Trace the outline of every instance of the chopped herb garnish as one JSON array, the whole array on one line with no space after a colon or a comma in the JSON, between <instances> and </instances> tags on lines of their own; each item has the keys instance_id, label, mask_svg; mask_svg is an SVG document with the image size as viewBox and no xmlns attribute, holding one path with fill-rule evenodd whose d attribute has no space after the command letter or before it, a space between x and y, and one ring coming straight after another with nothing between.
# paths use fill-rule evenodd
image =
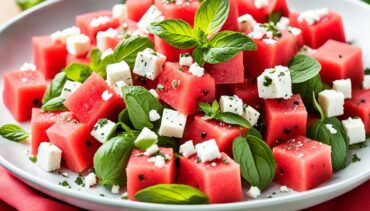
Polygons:
<instances>
[{"instance_id":1,"label":"chopped herb garnish","mask_svg":"<svg viewBox=\"0 0 370 211\"><path fill-rule=\"evenodd\" d=\"M265 75L263 85L267 87L271 85L272 83L272 79L270 77L266 76Z\"/></svg>"},{"instance_id":2,"label":"chopped herb garnish","mask_svg":"<svg viewBox=\"0 0 370 211\"><path fill-rule=\"evenodd\" d=\"M29 160L34 163L38 162L37 161L37 157L35 156L29 156Z\"/></svg>"},{"instance_id":3,"label":"chopped herb garnish","mask_svg":"<svg viewBox=\"0 0 370 211\"><path fill-rule=\"evenodd\" d=\"M352 163L358 162L361 161L361 158L357 156L359 155L355 154L352 156Z\"/></svg>"},{"instance_id":4,"label":"chopped herb garnish","mask_svg":"<svg viewBox=\"0 0 370 211\"><path fill-rule=\"evenodd\" d=\"M71 187L69 183L68 182L64 180L65 181L59 182L59 186L60 185L64 187L69 187L70 188Z\"/></svg>"},{"instance_id":5,"label":"chopped herb garnish","mask_svg":"<svg viewBox=\"0 0 370 211\"><path fill-rule=\"evenodd\" d=\"M163 91L164 87L164 85L162 84L158 84L157 87L158 90Z\"/></svg>"},{"instance_id":6,"label":"chopped herb garnish","mask_svg":"<svg viewBox=\"0 0 370 211\"><path fill-rule=\"evenodd\" d=\"M79 176L77 178L76 176L75 183L80 186L82 186L80 185L84 186L84 182L82 178Z\"/></svg>"}]
</instances>

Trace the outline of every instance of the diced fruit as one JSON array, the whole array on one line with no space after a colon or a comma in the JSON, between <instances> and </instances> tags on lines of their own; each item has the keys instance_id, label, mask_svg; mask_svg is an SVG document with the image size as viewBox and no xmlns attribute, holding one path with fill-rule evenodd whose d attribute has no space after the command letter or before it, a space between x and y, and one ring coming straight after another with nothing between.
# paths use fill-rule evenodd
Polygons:
<instances>
[{"instance_id":1,"label":"diced fruit","mask_svg":"<svg viewBox=\"0 0 370 211\"><path fill-rule=\"evenodd\" d=\"M359 87L363 81L364 75L364 67L362 59L362 49L358 47L352 46L348 44L332 40L329 40L314 53L313 52L312 56L319 61L322 67L320 74L323 82L331 84L335 80L351 78L352 83L355 87Z\"/></svg>"},{"instance_id":2,"label":"diced fruit","mask_svg":"<svg viewBox=\"0 0 370 211\"><path fill-rule=\"evenodd\" d=\"M162 157L161 155L157 155L152 157L145 156L143 151L137 150L133 150L132 154L129 161L126 169L127 175L127 188L128 198L131 200L135 200L135 193L147 187L159 184L170 184L175 182L175 164L173 150L172 148L160 148L160 152L164 154L165 164L161 167L155 166L155 163L148 161L158 156Z\"/></svg>"},{"instance_id":3,"label":"diced fruit","mask_svg":"<svg viewBox=\"0 0 370 211\"><path fill-rule=\"evenodd\" d=\"M221 29L221 31L225 30L234 31L238 31L238 23L237 18L239 17L238 2L240 0L229 0L230 4L230 8L228 17L225 22Z\"/></svg>"},{"instance_id":4,"label":"diced fruit","mask_svg":"<svg viewBox=\"0 0 370 211\"><path fill-rule=\"evenodd\" d=\"M330 179L332 175L331 152L331 147L327 145L307 138L302 136L300 136L290 140L288 142L273 148L273 152L277 165L277 170L275 180L279 184L287 186L297 191L304 191L309 190L317 186Z\"/></svg>"},{"instance_id":5,"label":"diced fruit","mask_svg":"<svg viewBox=\"0 0 370 211\"><path fill-rule=\"evenodd\" d=\"M181 19L187 22L192 25L194 24L194 17L196 12L200 5L200 4L198 0L186 1L171 1L155 0L155 6L162 12L163 16L167 19Z\"/></svg>"},{"instance_id":6,"label":"diced fruit","mask_svg":"<svg viewBox=\"0 0 370 211\"><path fill-rule=\"evenodd\" d=\"M248 130L238 126L234 126L216 121L212 120L205 120L199 115L188 118L188 121L182 141L185 142L189 140L193 140L194 144L197 144L211 139L215 139L218 146L221 152L224 152L231 156L232 154L232 144L234 139L244 134Z\"/></svg>"},{"instance_id":7,"label":"diced fruit","mask_svg":"<svg viewBox=\"0 0 370 211\"><path fill-rule=\"evenodd\" d=\"M189 73L189 68L185 66L181 66L177 63L166 62L163 72L159 78L157 90L161 100L168 104L180 112L184 114L190 114L194 113L198 111L198 104L201 102L212 102L215 97L215 86L214 79L210 75L206 74L201 77L197 77Z\"/></svg>"},{"instance_id":8,"label":"diced fruit","mask_svg":"<svg viewBox=\"0 0 370 211\"><path fill-rule=\"evenodd\" d=\"M268 15L272 13L280 13L283 17L288 17L289 13L288 5L287 4L286 0L267 0L267 6L261 6L263 5L258 6L258 4L255 4L257 0L239 0L239 14L241 15L248 14L252 15L257 22L263 23L268 21ZM261 8L257 8L256 5L259 7Z\"/></svg>"},{"instance_id":9,"label":"diced fruit","mask_svg":"<svg viewBox=\"0 0 370 211\"><path fill-rule=\"evenodd\" d=\"M153 3L153 0L139 0L141 1L133 0L127 0L126 3L127 8L127 12L128 18L134 21L138 22L145 13Z\"/></svg>"},{"instance_id":10,"label":"diced fruit","mask_svg":"<svg viewBox=\"0 0 370 211\"><path fill-rule=\"evenodd\" d=\"M221 158L214 160L211 162L206 162L204 163L198 162L198 156L194 155L188 158L182 157L180 159L180 170L179 174L180 176L178 182L184 184L192 186L199 189L206 194L209 198L209 203L223 203L238 202L242 200L243 196L241 185L240 166L224 153L221 153Z\"/></svg>"},{"instance_id":11,"label":"diced fruit","mask_svg":"<svg viewBox=\"0 0 370 211\"><path fill-rule=\"evenodd\" d=\"M3 99L4 103L9 110L17 121L27 121L31 119L32 107L39 107L45 91L47 86L45 79L41 72L35 71L15 71L11 72L4 72L4 82Z\"/></svg>"},{"instance_id":12,"label":"diced fruit","mask_svg":"<svg viewBox=\"0 0 370 211\"><path fill-rule=\"evenodd\" d=\"M113 120L117 119L117 115L125 106L120 96L106 84L103 78L100 77L97 73L93 73L82 85L81 87L69 96L64 103L67 108L82 122L87 124L90 129L94 126L98 119L107 118Z\"/></svg>"},{"instance_id":13,"label":"diced fruit","mask_svg":"<svg viewBox=\"0 0 370 211\"><path fill-rule=\"evenodd\" d=\"M73 63L89 64L90 64L91 60L89 57L79 57L68 54L67 57L66 62L66 66L67 66Z\"/></svg>"},{"instance_id":14,"label":"diced fruit","mask_svg":"<svg viewBox=\"0 0 370 211\"><path fill-rule=\"evenodd\" d=\"M264 101L265 121L266 121L265 138L266 141L270 147L283 143L290 139L300 135L305 135L306 133L307 116L308 116L306 109L300 95L293 95L290 99L286 100L278 99L269 99Z\"/></svg>"},{"instance_id":15,"label":"diced fruit","mask_svg":"<svg viewBox=\"0 0 370 211\"><path fill-rule=\"evenodd\" d=\"M366 141L366 135L365 128L364 124L360 118L354 118L356 119L349 118L346 120L342 120L342 124L346 134L347 134L349 145L360 143Z\"/></svg>"},{"instance_id":16,"label":"diced fruit","mask_svg":"<svg viewBox=\"0 0 370 211\"><path fill-rule=\"evenodd\" d=\"M77 172L81 172L87 169L92 166L93 162L93 157L96 151L100 145L94 138L90 136L90 130L87 124L83 123L80 123L76 120L63 120L57 122L46 131L51 143L61 149L63 153L62 157L65 162L66 167L71 170Z\"/></svg>"},{"instance_id":17,"label":"diced fruit","mask_svg":"<svg viewBox=\"0 0 370 211\"><path fill-rule=\"evenodd\" d=\"M259 97L265 99L271 99L278 98L289 99L292 95L292 85L291 81L290 72L288 68L283 66L275 66L275 68L266 69L257 79L258 93Z\"/></svg>"},{"instance_id":18,"label":"diced fruit","mask_svg":"<svg viewBox=\"0 0 370 211\"><path fill-rule=\"evenodd\" d=\"M243 83L244 81L244 70L243 57L243 53L241 52L230 60L229 61L218 64L207 64L206 63L205 68L210 75L214 78L216 84L230 84Z\"/></svg>"},{"instance_id":19,"label":"diced fruit","mask_svg":"<svg viewBox=\"0 0 370 211\"><path fill-rule=\"evenodd\" d=\"M361 118L365 125L367 135L368 134L370 134L370 90L354 89L352 93L352 99L349 99L345 101L344 108L345 117L354 117L358 116Z\"/></svg>"},{"instance_id":20,"label":"diced fruit","mask_svg":"<svg viewBox=\"0 0 370 211\"><path fill-rule=\"evenodd\" d=\"M258 96L258 91L256 82L257 81L245 79L244 83L232 85L231 87L232 93L242 99L244 103L251 106L255 108L260 108L261 100Z\"/></svg>"},{"instance_id":21,"label":"diced fruit","mask_svg":"<svg viewBox=\"0 0 370 211\"><path fill-rule=\"evenodd\" d=\"M50 143L41 143L39 148L38 150L39 152L37 156L37 163L40 167L46 171L51 171L59 169L61 164L62 155L62 151L57 147Z\"/></svg>"},{"instance_id":22,"label":"diced fruit","mask_svg":"<svg viewBox=\"0 0 370 211\"><path fill-rule=\"evenodd\" d=\"M320 91L318 98L318 102L320 105L323 111L327 117L333 117L342 115L344 112L344 106L343 108L344 102L344 98L345 100L343 93L333 90L325 90L321 92Z\"/></svg>"},{"instance_id":23,"label":"diced fruit","mask_svg":"<svg viewBox=\"0 0 370 211\"><path fill-rule=\"evenodd\" d=\"M142 86L149 90L152 89L156 89L157 87L158 82L158 78L155 80L151 80L141 76L139 76L135 74L133 74L133 82L135 86Z\"/></svg>"},{"instance_id":24,"label":"diced fruit","mask_svg":"<svg viewBox=\"0 0 370 211\"><path fill-rule=\"evenodd\" d=\"M50 36L41 36L39 37L33 37L32 40L33 52L34 58L34 62L37 67L44 75L46 79L51 79L66 66L66 62L67 52L65 44L57 43L53 42Z\"/></svg>"},{"instance_id":25,"label":"diced fruit","mask_svg":"<svg viewBox=\"0 0 370 211\"><path fill-rule=\"evenodd\" d=\"M175 62L179 61L179 55L182 54L187 53L191 53L192 49L179 49L174 47L170 45L164 40L158 37L159 36L154 36L154 40L155 50L160 53L166 56L167 57L167 61L174 62Z\"/></svg>"}]
</instances>

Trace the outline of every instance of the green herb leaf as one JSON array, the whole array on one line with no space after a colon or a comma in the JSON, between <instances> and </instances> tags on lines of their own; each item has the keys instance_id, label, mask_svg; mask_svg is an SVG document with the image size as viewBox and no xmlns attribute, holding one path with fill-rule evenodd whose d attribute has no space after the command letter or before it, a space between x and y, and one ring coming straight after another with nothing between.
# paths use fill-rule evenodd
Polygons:
<instances>
[{"instance_id":1,"label":"green herb leaf","mask_svg":"<svg viewBox=\"0 0 370 211\"><path fill-rule=\"evenodd\" d=\"M365 75L370 75L370 68L366 68L365 71Z\"/></svg>"},{"instance_id":2,"label":"green herb leaf","mask_svg":"<svg viewBox=\"0 0 370 211\"><path fill-rule=\"evenodd\" d=\"M60 96L67 79L66 75L64 71L62 71L56 75L48 87L43 97L42 102L44 104L51 99L56 97Z\"/></svg>"},{"instance_id":3,"label":"green herb leaf","mask_svg":"<svg viewBox=\"0 0 370 211\"><path fill-rule=\"evenodd\" d=\"M293 85L295 83L301 83L306 81L318 75L321 69L321 64L315 59L311 57L304 55L301 54L296 56L289 62L289 68L292 81Z\"/></svg>"},{"instance_id":4,"label":"green herb leaf","mask_svg":"<svg viewBox=\"0 0 370 211\"><path fill-rule=\"evenodd\" d=\"M149 26L148 31L158 36L163 39L165 39L167 43L177 48L184 49L192 48L196 46L197 42L197 41L193 32L192 26L188 23L180 19L168 19L157 23L153 23Z\"/></svg>"},{"instance_id":5,"label":"green herb leaf","mask_svg":"<svg viewBox=\"0 0 370 211\"><path fill-rule=\"evenodd\" d=\"M274 11L269 14L267 20L268 18L268 22L272 22L276 24L277 23L279 22L282 16L282 12L280 11Z\"/></svg>"},{"instance_id":6,"label":"green herb leaf","mask_svg":"<svg viewBox=\"0 0 370 211\"><path fill-rule=\"evenodd\" d=\"M105 58L101 59L101 52L97 49L93 49L91 52L91 61L90 66L91 70L92 70L97 73L103 78L105 79L106 77L106 67L110 64L116 63L115 62L115 58L113 54L106 56Z\"/></svg>"},{"instance_id":7,"label":"green herb leaf","mask_svg":"<svg viewBox=\"0 0 370 211\"><path fill-rule=\"evenodd\" d=\"M73 81L82 82L83 82L91 75L92 71L89 65L76 63L73 63L65 68L64 72L65 72L67 78Z\"/></svg>"},{"instance_id":8,"label":"green herb leaf","mask_svg":"<svg viewBox=\"0 0 370 211\"><path fill-rule=\"evenodd\" d=\"M204 112L205 114L205 116L203 118L207 120L207 119L211 119L215 118L218 113L220 113L219 109L219 105L217 101L215 99L212 104L211 106L209 103L199 103L199 110Z\"/></svg>"},{"instance_id":9,"label":"green herb leaf","mask_svg":"<svg viewBox=\"0 0 370 211\"><path fill-rule=\"evenodd\" d=\"M243 136L244 138L248 139L249 136L253 136L258 138L262 140L263 140L263 136L262 135L256 128L253 127L249 129L248 130Z\"/></svg>"},{"instance_id":10,"label":"green herb leaf","mask_svg":"<svg viewBox=\"0 0 370 211\"><path fill-rule=\"evenodd\" d=\"M141 190L135 194L135 198L139 201L144 202L156 203L165 204L209 204L209 199L205 194L199 190L193 187L185 185L179 184L161 184L159 185L151 186L147 188Z\"/></svg>"},{"instance_id":11,"label":"green herb leaf","mask_svg":"<svg viewBox=\"0 0 370 211\"><path fill-rule=\"evenodd\" d=\"M194 59L194 60L198 65L203 66L205 62L205 61L204 57L205 53L204 54L205 50L199 47L198 47L194 49L192 55Z\"/></svg>"},{"instance_id":12,"label":"green herb leaf","mask_svg":"<svg viewBox=\"0 0 370 211\"><path fill-rule=\"evenodd\" d=\"M210 35L215 33L219 31L226 21L229 13L230 8L230 4L229 0L204 0L197 11L195 15L194 26L195 29L198 28L205 32L206 34Z\"/></svg>"},{"instance_id":13,"label":"green herb leaf","mask_svg":"<svg viewBox=\"0 0 370 211\"><path fill-rule=\"evenodd\" d=\"M352 159L352 163L361 161L361 159L360 156L359 158L357 154L353 154Z\"/></svg>"},{"instance_id":14,"label":"green herb leaf","mask_svg":"<svg viewBox=\"0 0 370 211\"><path fill-rule=\"evenodd\" d=\"M40 3L46 1L44 0L18 0L16 1L18 6L23 10L26 10L34 6L35 6Z\"/></svg>"},{"instance_id":15,"label":"green herb leaf","mask_svg":"<svg viewBox=\"0 0 370 211\"><path fill-rule=\"evenodd\" d=\"M25 141L29 137L29 133L28 133L23 129L19 126L14 124L7 124L0 127L0 136L2 136L2 137L12 141L17 142Z\"/></svg>"},{"instance_id":16,"label":"green herb leaf","mask_svg":"<svg viewBox=\"0 0 370 211\"><path fill-rule=\"evenodd\" d=\"M257 187L262 190L269 186L275 176L276 170L276 162L274 158L273 154L270 148L264 141L257 137L252 134L248 135L247 133L246 138L242 137L236 138L233 143L233 155L236 162L240 164L241 172L242 177L252 185Z\"/></svg>"},{"instance_id":17,"label":"green herb leaf","mask_svg":"<svg viewBox=\"0 0 370 211\"><path fill-rule=\"evenodd\" d=\"M37 156L29 156L29 160L34 163L37 163Z\"/></svg>"},{"instance_id":18,"label":"green herb leaf","mask_svg":"<svg viewBox=\"0 0 370 211\"><path fill-rule=\"evenodd\" d=\"M320 116L320 121L323 122L326 118L325 114L322 109L318 102L317 102L316 98L316 94L313 92L312 91L312 96L314 108L319 112Z\"/></svg>"},{"instance_id":19,"label":"green herb leaf","mask_svg":"<svg viewBox=\"0 0 370 211\"><path fill-rule=\"evenodd\" d=\"M236 125L238 125L245 128L251 128L252 126L249 121L242 117L237 114L236 114L229 112L221 112L223 113L218 113L215 117L216 120L229 124Z\"/></svg>"},{"instance_id":20,"label":"green herb leaf","mask_svg":"<svg viewBox=\"0 0 370 211\"><path fill-rule=\"evenodd\" d=\"M74 182L78 185L80 186L84 186L84 182L82 178L79 176L77 176Z\"/></svg>"},{"instance_id":21,"label":"green herb leaf","mask_svg":"<svg viewBox=\"0 0 370 211\"><path fill-rule=\"evenodd\" d=\"M44 104L42 105L41 109L43 112L50 111L62 111L67 110L67 109L64 104L65 99L64 99L60 97L56 97L52 99L51 99Z\"/></svg>"},{"instance_id":22,"label":"green herb leaf","mask_svg":"<svg viewBox=\"0 0 370 211\"><path fill-rule=\"evenodd\" d=\"M312 110L313 110L314 106L312 95L313 92L316 98L323 89L323 86L320 75L318 73L316 76L306 81L300 83L296 83L292 84L292 90L294 94L300 94L301 97L307 109Z\"/></svg>"},{"instance_id":23,"label":"green herb leaf","mask_svg":"<svg viewBox=\"0 0 370 211\"><path fill-rule=\"evenodd\" d=\"M140 149L141 150L145 150L152 146L152 145L157 143L158 140L156 139L145 139L138 141L134 143L136 148Z\"/></svg>"},{"instance_id":24,"label":"green herb leaf","mask_svg":"<svg viewBox=\"0 0 370 211\"><path fill-rule=\"evenodd\" d=\"M173 151L178 151L179 143L177 139L172 137L160 136L158 137L158 141L157 145L160 147L172 148L175 150Z\"/></svg>"}]
</instances>

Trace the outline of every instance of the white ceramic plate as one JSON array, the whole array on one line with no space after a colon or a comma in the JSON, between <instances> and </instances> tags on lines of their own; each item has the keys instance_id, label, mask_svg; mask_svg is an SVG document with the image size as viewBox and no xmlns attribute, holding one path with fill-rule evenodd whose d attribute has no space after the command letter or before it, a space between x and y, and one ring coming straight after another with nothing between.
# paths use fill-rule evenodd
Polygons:
<instances>
[{"instance_id":1,"label":"white ceramic plate","mask_svg":"<svg viewBox=\"0 0 370 211\"><path fill-rule=\"evenodd\" d=\"M355 151L363 161L351 164L346 169L334 174L333 178L328 182L315 189L300 193L292 192L285 194L279 194L270 199L266 197L279 189L278 185L274 185L264 192L262 197L256 200L248 200L237 203L212 205L180 206L164 205L134 202L120 199L120 195L112 195L104 187L96 187L88 190L73 183L77 175L70 172L69 178L65 178L57 173L46 173L28 159L29 144L14 143L0 138L0 163L16 176L31 186L56 198L71 204L90 210L116 210L124 208L128 210L238 210L250 209L255 210L294 210L306 208L328 200L340 195L358 186L370 178L370 147L365 148ZM16 70L26 61L32 62L31 43L31 36L49 34L59 29L73 25L75 16L79 14L100 9L110 9L114 3L120 2L113 0L65 0L63 1L49 1L26 12L4 25L0 26L0 86L2 90L2 72ZM338 12L343 16L348 41L354 41L355 45L363 47L364 52L365 64L370 67L370 25L363 20L370 20L370 6L356 0L289 0L290 9L298 11L325 7ZM1 90L0 97L0 125L15 122L3 103ZM65 179L73 186L70 190L57 184ZM30 129L30 124L22 124L25 128Z\"/></svg>"}]
</instances>

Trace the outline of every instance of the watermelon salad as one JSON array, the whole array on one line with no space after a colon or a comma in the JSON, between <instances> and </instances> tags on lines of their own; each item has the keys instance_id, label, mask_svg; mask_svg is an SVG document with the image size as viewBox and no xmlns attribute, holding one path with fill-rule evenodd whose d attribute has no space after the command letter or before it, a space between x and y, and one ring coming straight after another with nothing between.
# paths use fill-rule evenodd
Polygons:
<instances>
[{"instance_id":1,"label":"watermelon salad","mask_svg":"<svg viewBox=\"0 0 370 211\"><path fill-rule=\"evenodd\" d=\"M112 10L95 11L77 16L74 26L42 36L32 37L34 63L25 63L19 70L4 73L3 102L18 122L31 121L32 130L30 134L16 124L1 125L0 135L9 140L19 142L31 140L30 159L36 167L51 173L66 168L80 175L79 181L87 189L101 185L129 200L155 203L178 204L228 203L261 197L261 193L274 182L281 185L280 192L308 191L331 179L332 175L360 158L349 153L349 149L366 146L366 134L370 134L370 70L363 67L362 49L346 42L341 15L324 7L302 12L290 11L285 0L127 0L125 4L115 4Z\"/></svg>"}]
</instances>

